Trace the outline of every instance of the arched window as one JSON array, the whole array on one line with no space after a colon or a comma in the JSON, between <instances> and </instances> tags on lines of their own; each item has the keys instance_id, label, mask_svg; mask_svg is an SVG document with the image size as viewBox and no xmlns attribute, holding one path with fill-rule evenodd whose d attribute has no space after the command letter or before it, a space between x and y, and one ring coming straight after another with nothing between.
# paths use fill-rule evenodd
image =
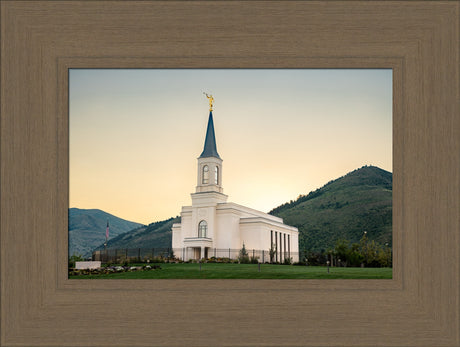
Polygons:
<instances>
[{"instance_id":1,"label":"arched window","mask_svg":"<svg viewBox=\"0 0 460 347\"><path fill-rule=\"evenodd\" d=\"M219 169L216 165L215 170L215 184L218 185L219 183Z\"/></svg>"},{"instance_id":2,"label":"arched window","mask_svg":"<svg viewBox=\"0 0 460 347\"><path fill-rule=\"evenodd\" d=\"M207 237L207 222L203 220L199 223L198 230L198 237L201 238Z\"/></svg>"},{"instance_id":3,"label":"arched window","mask_svg":"<svg viewBox=\"0 0 460 347\"><path fill-rule=\"evenodd\" d=\"M202 177L202 184L208 184L209 182L209 168L206 164L203 168Z\"/></svg>"}]
</instances>

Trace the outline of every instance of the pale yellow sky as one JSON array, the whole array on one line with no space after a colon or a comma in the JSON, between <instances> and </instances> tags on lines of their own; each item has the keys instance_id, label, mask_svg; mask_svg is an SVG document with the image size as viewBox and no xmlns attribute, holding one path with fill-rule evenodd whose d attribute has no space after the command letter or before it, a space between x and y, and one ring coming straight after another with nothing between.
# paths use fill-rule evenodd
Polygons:
<instances>
[{"instance_id":1,"label":"pale yellow sky","mask_svg":"<svg viewBox=\"0 0 460 347\"><path fill-rule=\"evenodd\" d=\"M203 149L209 111L204 91L213 94L215 107L213 113L218 153L223 160L223 188L230 201L266 212L281 204L318 188L328 182L364 165L374 165L392 172L392 71L388 69L311 70L177 69L126 70L120 69L71 69L69 73L70 196L69 207L97 208L128 220L146 224L179 215L182 206L191 204L190 194L196 190L197 158Z\"/></svg>"}]
</instances>

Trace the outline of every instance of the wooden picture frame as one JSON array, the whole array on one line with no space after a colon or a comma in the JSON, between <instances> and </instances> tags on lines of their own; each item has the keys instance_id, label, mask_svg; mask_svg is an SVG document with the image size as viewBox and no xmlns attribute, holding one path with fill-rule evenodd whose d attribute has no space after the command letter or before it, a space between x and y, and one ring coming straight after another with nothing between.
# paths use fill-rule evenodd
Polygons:
<instances>
[{"instance_id":1,"label":"wooden picture frame","mask_svg":"<svg viewBox=\"0 0 460 347\"><path fill-rule=\"evenodd\" d=\"M0 178L1 346L217 346L460 346L460 234L460 219L459 2L275 1L9 1L1 0L1 174ZM71 67L102 68L272 68L392 68L394 85L393 134L394 159L393 226L394 269L391 280L67 280L68 147L67 69Z\"/></svg>"}]
</instances>

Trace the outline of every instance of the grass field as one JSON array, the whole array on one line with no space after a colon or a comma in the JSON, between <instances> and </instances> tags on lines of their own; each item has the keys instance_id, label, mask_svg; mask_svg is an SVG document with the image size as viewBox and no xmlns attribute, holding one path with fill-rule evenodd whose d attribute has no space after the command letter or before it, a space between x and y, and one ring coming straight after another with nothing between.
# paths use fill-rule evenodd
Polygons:
<instances>
[{"instance_id":1,"label":"grass field","mask_svg":"<svg viewBox=\"0 0 460 347\"><path fill-rule=\"evenodd\" d=\"M69 276L70 279L90 279L94 278L101 279L208 279L392 279L392 268L360 268L330 267L329 274L326 266L297 266L266 264L260 264L260 273L257 264L246 264L202 263L200 272L200 264L194 263L165 263L159 264L162 268L157 270L114 273L110 274Z\"/></svg>"}]
</instances>

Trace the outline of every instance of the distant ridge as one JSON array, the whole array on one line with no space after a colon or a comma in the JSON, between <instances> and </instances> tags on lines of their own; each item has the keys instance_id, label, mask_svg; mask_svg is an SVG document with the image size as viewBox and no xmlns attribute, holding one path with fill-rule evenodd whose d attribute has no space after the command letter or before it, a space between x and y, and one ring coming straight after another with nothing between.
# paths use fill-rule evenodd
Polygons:
<instances>
[{"instance_id":1,"label":"distant ridge","mask_svg":"<svg viewBox=\"0 0 460 347\"><path fill-rule=\"evenodd\" d=\"M109 238L117 237L120 234L138 227L142 224L125 220L98 209L89 209L69 208L69 256L74 254L81 255L85 257L91 256L93 249L101 244L105 242L105 233L108 220L110 225L109 231Z\"/></svg>"},{"instance_id":2,"label":"distant ridge","mask_svg":"<svg viewBox=\"0 0 460 347\"><path fill-rule=\"evenodd\" d=\"M383 244L388 243L391 247L392 241L392 173L373 166L364 166L330 182L322 187L305 195L301 195L295 200L281 205L273 209L270 214L283 218L286 224L299 228L299 250L306 250L319 251L333 248L337 239L345 239L351 242L358 242L366 230L370 240L374 240Z\"/></svg>"},{"instance_id":3,"label":"distant ridge","mask_svg":"<svg viewBox=\"0 0 460 347\"><path fill-rule=\"evenodd\" d=\"M119 235L108 242L108 248L112 249L131 248L170 248L172 244L172 225L175 223L180 223L180 217L174 217L176 218L171 218L161 221L152 223L147 226L142 226ZM105 247L101 244L95 250L100 250Z\"/></svg>"},{"instance_id":4,"label":"distant ridge","mask_svg":"<svg viewBox=\"0 0 460 347\"><path fill-rule=\"evenodd\" d=\"M369 239L384 244L392 245L392 173L373 166L364 166L336 179L331 181L322 187L305 195L301 195L294 201L290 201L275 208L268 213L283 218L286 224L299 228L299 250L321 251L334 248L335 242L339 239L345 239L351 242L359 242L365 230ZM84 249L86 253L81 254L91 255L92 250L103 249L107 216L110 216L110 236L108 248L171 248L172 237L171 230L173 223L180 223L180 216L152 223L147 226L121 219L100 210L91 210L69 209L69 245L76 244L71 248L70 256L73 250ZM118 228L117 220L122 224Z\"/></svg>"}]
</instances>

